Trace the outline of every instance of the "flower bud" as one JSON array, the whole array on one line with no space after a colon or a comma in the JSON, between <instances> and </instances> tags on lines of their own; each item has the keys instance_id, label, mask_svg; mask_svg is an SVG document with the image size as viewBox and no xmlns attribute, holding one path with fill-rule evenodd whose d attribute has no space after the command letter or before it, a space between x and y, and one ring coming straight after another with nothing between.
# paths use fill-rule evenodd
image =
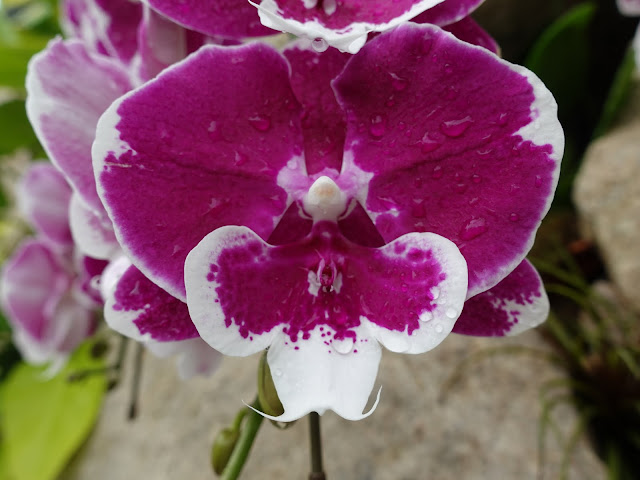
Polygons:
<instances>
[{"instance_id":1,"label":"flower bud","mask_svg":"<svg viewBox=\"0 0 640 480\"><path fill-rule=\"evenodd\" d=\"M222 430L216 437L213 444L211 454L211 463L214 471L218 476L223 472L229 460L238 440L240 432L238 428L228 427Z\"/></svg>"},{"instance_id":2,"label":"flower bud","mask_svg":"<svg viewBox=\"0 0 640 480\"><path fill-rule=\"evenodd\" d=\"M278 416L284 413L284 409L276 391L269 366L267 362L267 353L265 352L261 357L258 369L258 397L262 411L266 414L272 416Z\"/></svg>"}]
</instances>

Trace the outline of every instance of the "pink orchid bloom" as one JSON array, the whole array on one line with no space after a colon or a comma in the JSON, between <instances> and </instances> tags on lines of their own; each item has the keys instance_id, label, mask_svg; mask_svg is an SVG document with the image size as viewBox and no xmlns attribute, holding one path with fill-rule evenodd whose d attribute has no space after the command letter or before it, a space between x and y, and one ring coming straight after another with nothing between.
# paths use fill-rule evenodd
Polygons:
<instances>
[{"instance_id":1,"label":"pink orchid bloom","mask_svg":"<svg viewBox=\"0 0 640 480\"><path fill-rule=\"evenodd\" d=\"M224 354L246 356L268 349L267 357L285 413L277 419L287 421L329 409L348 419L359 419L372 391L383 346L395 352L422 353L438 345L452 330L477 335L506 335L534 326L546 318L548 303L538 275L524 259L553 197L564 141L554 99L537 77L481 48L462 42L436 26L408 24L374 38L354 57L330 49L322 54L299 42L280 52L262 43L230 48L207 46L115 102L99 120L93 155L98 190L125 252L142 274L186 304L201 338ZM158 336L174 330L152 322L149 327ZM128 289L117 294L126 305Z\"/></svg>"},{"instance_id":2,"label":"pink orchid bloom","mask_svg":"<svg viewBox=\"0 0 640 480\"><path fill-rule=\"evenodd\" d=\"M443 26L456 22L465 17L480 4L483 0L395 0L391 2L384 0L257 0L253 3L236 0L146 0L151 7L182 25L209 35L257 36L282 31L316 41L316 47L321 49L331 46L350 53L355 53L366 43L368 32L380 32L388 30L420 15L415 21ZM260 20L265 27L257 28L252 22L242 30L238 19L253 19L257 22L258 16L255 12L247 11L250 3L257 7Z\"/></svg>"},{"instance_id":3,"label":"pink orchid bloom","mask_svg":"<svg viewBox=\"0 0 640 480\"><path fill-rule=\"evenodd\" d=\"M27 111L35 131L53 163L59 168L73 188L69 214L73 239L81 251L88 255L115 263L122 254L111 223L97 194L91 159L91 147L99 117L114 100L198 47L206 40L201 34L187 31L139 4L124 0L67 0L64 4L66 30L74 37L68 40L54 39L46 49L31 60L27 78ZM152 315L161 321L171 314L186 326L181 334L168 338L150 338L141 331L132 333L130 328L112 320L111 309L106 306L105 319L112 328L145 343L155 340L180 343L185 352L200 339L189 317L186 304L158 288L141 274L137 278L143 289L152 290L160 302L138 310L139 315ZM209 352L193 347L193 353L197 357L192 363L198 372L210 372L218 362L219 354L208 347ZM108 307L120 277L111 276L102 286L103 297ZM205 369L200 366L208 361L211 368ZM139 272L131 266L134 274ZM192 376L185 370L185 376Z\"/></svg>"},{"instance_id":4,"label":"pink orchid bloom","mask_svg":"<svg viewBox=\"0 0 640 480\"><path fill-rule=\"evenodd\" d=\"M101 305L99 294L95 288L95 281L107 263L81 255L74 251L69 225L68 212L71 191L64 178L52 165L42 163L35 165L28 171L18 188L18 198L19 206L33 226L38 237L25 240L4 265L1 278L2 304L13 331L15 344L27 362L39 364L52 362L55 368L61 366L72 351L93 332L97 320L96 311Z\"/></svg>"}]
</instances>

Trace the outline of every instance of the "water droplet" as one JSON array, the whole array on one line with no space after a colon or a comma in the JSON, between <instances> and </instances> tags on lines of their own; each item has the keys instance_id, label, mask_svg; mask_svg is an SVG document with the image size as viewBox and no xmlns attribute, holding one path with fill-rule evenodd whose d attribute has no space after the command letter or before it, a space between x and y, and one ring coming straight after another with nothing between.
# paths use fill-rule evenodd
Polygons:
<instances>
[{"instance_id":1,"label":"water droplet","mask_svg":"<svg viewBox=\"0 0 640 480\"><path fill-rule=\"evenodd\" d=\"M467 116L461 119L444 122L440 125L440 130L446 135L450 137L458 137L462 135L469 127L472 122L473 122L470 116Z\"/></svg>"},{"instance_id":2,"label":"water droplet","mask_svg":"<svg viewBox=\"0 0 640 480\"><path fill-rule=\"evenodd\" d=\"M433 287L430 292L433 300L436 300L440 295L440 288L438 287Z\"/></svg>"},{"instance_id":3,"label":"water droplet","mask_svg":"<svg viewBox=\"0 0 640 480\"><path fill-rule=\"evenodd\" d=\"M435 166L432 173L432 177L433 179L437 179L441 178L443 174L441 165L440 167L439 165Z\"/></svg>"},{"instance_id":4,"label":"water droplet","mask_svg":"<svg viewBox=\"0 0 640 480\"><path fill-rule=\"evenodd\" d=\"M444 329L442 325L441 324L437 324L435 327L435 331L438 333L442 333Z\"/></svg>"},{"instance_id":5,"label":"water droplet","mask_svg":"<svg viewBox=\"0 0 640 480\"><path fill-rule=\"evenodd\" d=\"M90 287L95 290L100 290L101 282L101 276L99 275L94 275L90 280Z\"/></svg>"},{"instance_id":6,"label":"water droplet","mask_svg":"<svg viewBox=\"0 0 640 480\"><path fill-rule=\"evenodd\" d=\"M422 153L427 153L431 152L435 150L441 146L441 142L435 140L430 137L428 131L422 138L420 142L421 148Z\"/></svg>"},{"instance_id":7,"label":"water droplet","mask_svg":"<svg viewBox=\"0 0 640 480\"><path fill-rule=\"evenodd\" d=\"M393 107L395 105L395 101L394 100L390 98L385 104L387 107Z\"/></svg>"},{"instance_id":8,"label":"water droplet","mask_svg":"<svg viewBox=\"0 0 640 480\"><path fill-rule=\"evenodd\" d=\"M221 135L219 123L215 121L211 121L207 130L209 134L210 139L214 141L217 141L221 139Z\"/></svg>"},{"instance_id":9,"label":"water droplet","mask_svg":"<svg viewBox=\"0 0 640 480\"><path fill-rule=\"evenodd\" d=\"M535 185L537 188L541 187L542 183L542 179L541 176L537 175L536 176L535 181Z\"/></svg>"},{"instance_id":10,"label":"water droplet","mask_svg":"<svg viewBox=\"0 0 640 480\"><path fill-rule=\"evenodd\" d=\"M402 285L401 283L401 290L402 292L406 292L408 291L408 287L407 284L403 283Z\"/></svg>"},{"instance_id":11,"label":"water droplet","mask_svg":"<svg viewBox=\"0 0 640 480\"><path fill-rule=\"evenodd\" d=\"M475 218L468 221L460 233L461 239L466 241L476 238L481 235L487 231L486 222L484 218Z\"/></svg>"},{"instance_id":12,"label":"water droplet","mask_svg":"<svg viewBox=\"0 0 640 480\"><path fill-rule=\"evenodd\" d=\"M323 8L325 13L330 16L331 15L335 12L337 8L337 4L336 0L324 0L323 4Z\"/></svg>"},{"instance_id":13,"label":"water droplet","mask_svg":"<svg viewBox=\"0 0 640 480\"><path fill-rule=\"evenodd\" d=\"M375 115L371 117L369 130L372 136L377 137L377 138L381 137L385 134L386 130L386 119L381 115Z\"/></svg>"},{"instance_id":14,"label":"water droplet","mask_svg":"<svg viewBox=\"0 0 640 480\"><path fill-rule=\"evenodd\" d=\"M271 122L269 118L270 117L258 115L253 117L249 118L249 122L257 131L264 132L268 131L271 126Z\"/></svg>"},{"instance_id":15,"label":"water droplet","mask_svg":"<svg viewBox=\"0 0 640 480\"><path fill-rule=\"evenodd\" d=\"M406 125L405 122L399 122L397 126L397 129L400 131L402 131L406 129Z\"/></svg>"},{"instance_id":16,"label":"water droplet","mask_svg":"<svg viewBox=\"0 0 640 480\"><path fill-rule=\"evenodd\" d=\"M445 73L450 74L454 71L453 70L450 64L445 64L444 69Z\"/></svg>"},{"instance_id":17,"label":"water droplet","mask_svg":"<svg viewBox=\"0 0 640 480\"><path fill-rule=\"evenodd\" d=\"M281 369L275 369L273 372L273 374L277 377L281 377L283 373Z\"/></svg>"},{"instance_id":18,"label":"water droplet","mask_svg":"<svg viewBox=\"0 0 640 480\"><path fill-rule=\"evenodd\" d=\"M457 193L461 194L466 192L467 188L468 188L466 184L462 183L460 183L456 185L455 189Z\"/></svg>"},{"instance_id":19,"label":"water droplet","mask_svg":"<svg viewBox=\"0 0 640 480\"><path fill-rule=\"evenodd\" d=\"M448 308L445 313L447 317L448 317L452 319L456 318L457 314L456 310L452 308Z\"/></svg>"},{"instance_id":20,"label":"water droplet","mask_svg":"<svg viewBox=\"0 0 640 480\"><path fill-rule=\"evenodd\" d=\"M482 178L480 175L474 174L471 178L473 183L478 184L482 182Z\"/></svg>"},{"instance_id":21,"label":"water droplet","mask_svg":"<svg viewBox=\"0 0 640 480\"><path fill-rule=\"evenodd\" d=\"M405 90L408 85L407 81L393 74L391 74L393 78L392 81L392 88L397 91L401 91Z\"/></svg>"},{"instance_id":22,"label":"water droplet","mask_svg":"<svg viewBox=\"0 0 640 480\"><path fill-rule=\"evenodd\" d=\"M510 213L509 219L511 222L515 222L519 221L520 218L518 214L514 213L512 213L511 215Z\"/></svg>"},{"instance_id":23,"label":"water droplet","mask_svg":"<svg viewBox=\"0 0 640 480\"><path fill-rule=\"evenodd\" d=\"M235 154L234 162L235 166L241 166L248 162L248 157L245 155L241 153L236 151Z\"/></svg>"},{"instance_id":24,"label":"water droplet","mask_svg":"<svg viewBox=\"0 0 640 480\"><path fill-rule=\"evenodd\" d=\"M506 113L502 113L499 117L497 123L501 126L505 126L507 123L508 118L508 114Z\"/></svg>"},{"instance_id":25,"label":"water droplet","mask_svg":"<svg viewBox=\"0 0 640 480\"><path fill-rule=\"evenodd\" d=\"M429 311L425 311L423 312L422 312L419 318L421 322L426 323L432 320L433 318L433 314Z\"/></svg>"},{"instance_id":26,"label":"water droplet","mask_svg":"<svg viewBox=\"0 0 640 480\"><path fill-rule=\"evenodd\" d=\"M355 343L349 338L344 339L338 340L334 339L331 344L334 350L339 353L345 355L351 352Z\"/></svg>"},{"instance_id":27,"label":"water droplet","mask_svg":"<svg viewBox=\"0 0 640 480\"><path fill-rule=\"evenodd\" d=\"M458 95L458 92L456 88L457 87L451 86L449 87L448 87L446 92L444 96L445 99L450 101L455 99Z\"/></svg>"},{"instance_id":28,"label":"water droplet","mask_svg":"<svg viewBox=\"0 0 640 480\"><path fill-rule=\"evenodd\" d=\"M329 44L324 39L320 38L315 38L311 43L312 48L313 48L316 52L321 53L327 50L329 46Z\"/></svg>"}]
</instances>

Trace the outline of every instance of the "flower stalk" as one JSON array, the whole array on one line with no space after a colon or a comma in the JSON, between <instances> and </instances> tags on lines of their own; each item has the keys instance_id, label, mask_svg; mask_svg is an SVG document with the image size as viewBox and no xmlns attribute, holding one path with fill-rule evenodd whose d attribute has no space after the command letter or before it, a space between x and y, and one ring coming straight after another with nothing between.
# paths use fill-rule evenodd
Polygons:
<instances>
[{"instance_id":1,"label":"flower stalk","mask_svg":"<svg viewBox=\"0 0 640 480\"><path fill-rule=\"evenodd\" d=\"M310 412L309 417L310 445L311 461L311 472L309 476L309 480L325 480L326 478L323 468L322 453L322 445L320 423L320 415L316 412Z\"/></svg>"}]
</instances>

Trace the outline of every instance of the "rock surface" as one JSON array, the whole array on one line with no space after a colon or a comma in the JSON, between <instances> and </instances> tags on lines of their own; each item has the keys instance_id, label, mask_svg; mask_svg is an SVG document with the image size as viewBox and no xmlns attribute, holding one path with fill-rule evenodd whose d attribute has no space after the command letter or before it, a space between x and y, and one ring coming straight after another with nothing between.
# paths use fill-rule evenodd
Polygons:
<instances>
[{"instance_id":1,"label":"rock surface","mask_svg":"<svg viewBox=\"0 0 640 480\"><path fill-rule=\"evenodd\" d=\"M589 147L575 181L574 200L584 223L586 235L593 237L599 247L612 280L636 309L640 312L640 299L637 288L640 283L640 202L640 151L640 80L636 80L628 102L617 123L607 134L597 140Z\"/></svg>"},{"instance_id":2,"label":"rock surface","mask_svg":"<svg viewBox=\"0 0 640 480\"><path fill-rule=\"evenodd\" d=\"M537 436L541 407L540 394L545 381L559 377L560 373L540 357L510 353L484 357L470 363L456 382L445 391L444 385L465 356L478 350L517 345L545 349L535 331L510 339L482 339L452 335L439 347L427 354L412 356L384 352L378 382L383 388L378 410L366 420L350 423L329 412L322 417L325 468L329 480L436 480L537 479ZM100 420L88 443L62 477L66 480L124 480L133 479L176 480L211 480L215 478L209 467L209 451L214 434L232 421L243 400L250 403L255 393L255 374L258 358L236 359L228 357L213 378L180 382L170 359L158 360L147 354L144 363L140 415L136 421L127 423L128 378L107 397ZM242 477L246 479L307 479L309 464L307 423L304 419L283 432L264 422ZM605 478L603 467L583 441L571 458L570 477L584 480ZM549 432L544 465L545 479L558 478L563 448ZM576 421L572 408L562 404L553 414L567 441Z\"/></svg>"}]
</instances>

